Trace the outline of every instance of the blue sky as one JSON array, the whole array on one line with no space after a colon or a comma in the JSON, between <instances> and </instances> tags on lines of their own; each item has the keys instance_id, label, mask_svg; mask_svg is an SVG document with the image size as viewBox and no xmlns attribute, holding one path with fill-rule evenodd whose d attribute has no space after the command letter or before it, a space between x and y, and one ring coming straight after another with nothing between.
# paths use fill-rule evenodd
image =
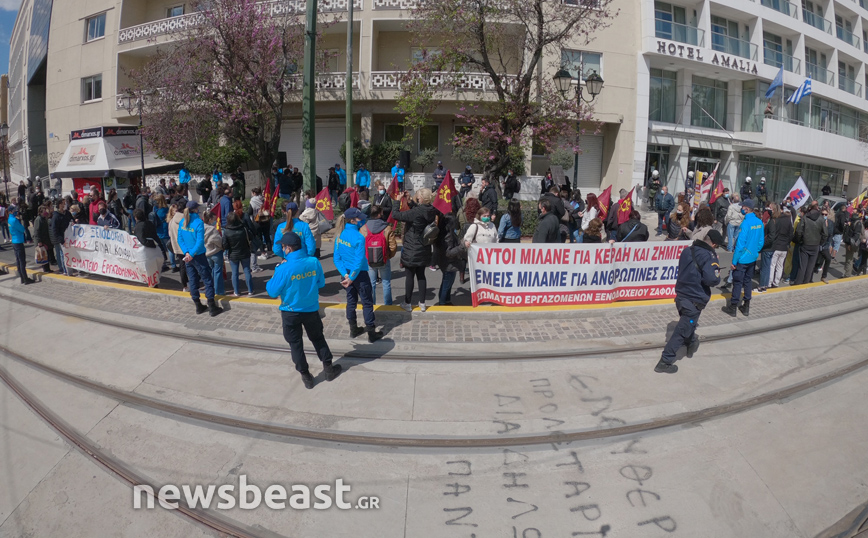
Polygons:
<instances>
[{"instance_id":1,"label":"blue sky","mask_svg":"<svg viewBox=\"0 0 868 538\"><path fill-rule=\"evenodd\" d=\"M22 0L0 0L0 73L7 73L9 69L9 56L10 40L18 9Z\"/></svg>"}]
</instances>

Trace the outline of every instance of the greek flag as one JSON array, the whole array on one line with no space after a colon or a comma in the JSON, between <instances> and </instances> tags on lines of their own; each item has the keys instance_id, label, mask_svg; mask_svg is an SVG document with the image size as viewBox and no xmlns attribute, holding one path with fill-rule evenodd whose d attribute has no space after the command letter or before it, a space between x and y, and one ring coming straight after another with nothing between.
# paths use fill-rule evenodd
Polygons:
<instances>
[{"instance_id":1,"label":"greek flag","mask_svg":"<svg viewBox=\"0 0 868 538\"><path fill-rule=\"evenodd\" d=\"M809 95L812 93L811 84L811 80L812 79L808 78L800 85L790 97L787 101L787 103L792 103L798 105L802 99L807 95Z\"/></svg>"},{"instance_id":2,"label":"greek flag","mask_svg":"<svg viewBox=\"0 0 868 538\"><path fill-rule=\"evenodd\" d=\"M783 74L784 70L782 66L778 73L766 92L765 97L767 99L771 99L773 96L777 87L783 87Z\"/></svg>"}]
</instances>

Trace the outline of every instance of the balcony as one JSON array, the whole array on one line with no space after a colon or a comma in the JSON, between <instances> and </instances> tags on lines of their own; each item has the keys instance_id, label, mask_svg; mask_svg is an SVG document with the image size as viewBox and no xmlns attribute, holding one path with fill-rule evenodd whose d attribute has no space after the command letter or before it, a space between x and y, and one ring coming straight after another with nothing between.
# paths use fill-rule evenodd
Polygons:
<instances>
[{"instance_id":1,"label":"balcony","mask_svg":"<svg viewBox=\"0 0 868 538\"><path fill-rule=\"evenodd\" d=\"M816 81L833 86L835 85L835 73L824 68L818 65L806 62L806 76Z\"/></svg>"},{"instance_id":2,"label":"balcony","mask_svg":"<svg viewBox=\"0 0 868 538\"><path fill-rule=\"evenodd\" d=\"M779 68L783 67L786 71L798 74L800 73L800 60L792 56L768 47L764 47L764 64Z\"/></svg>"},{"instance_id":3,"label":"balcony","mask_svg":"<svg viewBox=\"0 0 868 538\"><path fill-rule=\"evenodd\" d=\"M121 44L150 39L163 35L166 35L198 25L201 21L202 13L194 13L162 19L120 29L118 33L118 43ZM270 0L259 3L262 13L273 16L290 14L295 15L305 13L306 4L305 0ZM319 0L319 11L326 13L337 13L347 11L347 0ZM354 10L363 10L364 0L353 0Z\"/></svg>"},{"instance_id":4,"label":"balcony","mask_svg":"<svg viewBox=\"0 0 868 538\"><path fill-rule=\"evenodd\" d=\"M377 71L371 73L370 86L370 90L400 90L402 86L402 78L405 72L401 71ZM458 83L458 91L479 91L488 92L495 91L494 86L488 74L482 73L463 73ZM433 85L442 85L448 75L447 73L435 73L431 75L430 83ZM512 86L518 78L514 76L508 76L508 86Z\"/></svg>"},{"instance_id":5,"label":"balcony","mask_svg":"<svg viewBox=\"0 0 868 538\"><path fill-rule=\"evenodd\" d=\"M831 23L823 17L803 8L802 11L804 22L831 35Z\"/></svg>"},{"instance_id":6,"label":"balcony","mask_svg":"<svg viewBox=\"0 0 868 538\"><path fill-rule=\"evenodd\" d=\"M731 37L718 33L712 32L712 49L716 51L730 54L755 61L757 61L757 57L758 47L750 42Z\"/></svg>"},{"instance_id":7,"label":"balcony","mask_svg":"<svg viewBox=\"0 0 868 538\"><path fill-rule=\"evenodd\" d=\"M694 27L657 18L655 21L655 32L657 38L665 39L696 46L704 47L704 30Z\"/></svg>"},{"instance_id":8,"label":"balcony","mask_svg":"<svg viewBox=\"0 0 868 538\"><path fill-rule=\"evenodd\" d=\"M316 91L344 91L346 87L346 72L333 72L331 73L321 73L316 76L315 83L315 87ZM284 86L289 91L301 91L303 84L303 75L297 74L288 78ZM359 90L360 86L360 72L353 72L352 84L353 90ZM121 110L125 109L125 95L116 95L116 110ZM148 98L146 96L145 104Z\"/></svg>"},{"instance_id":9,"label":"balcony","mask_svg":"<svg viewBox=\"0 0 868 538\"><path fill-rule=\"evenodd\" d=\"M843 41L858 49L861 49L860 38L856 37L853 33L840 26L836 26L836 32L838 39Z\"/></svg>"},{"instance_id":10,"label":"balcony","mask_svg":"<svg viewBox=\"0 0 868 538\"><path fill-rule=\"evenodd\" d=\"M373 10L411 10L416 8L418 4L418 0L373 0Z\"/></svg>"},{"instance_id":11,"label":"balcony","mask_svg":"<svg viewBox=\"0 0 868 538\"><path fill-rule=\"evenodd\" d=\"M839 89L843 90L851 94L861 98L862 96L862 85L854 80L846 77L839 76L839 83L838 85Z\"/></svg>"},{"instance_id":12,"label":"balcony","mask_svg":"<svg viewBox=\"0 0 868 538\"><path fill-rule=\"evenodd\" d=\"M797 18L797 6L794 4L786 0L761 0L760 4L794 18Z\"/></svg>"}]
</instances>

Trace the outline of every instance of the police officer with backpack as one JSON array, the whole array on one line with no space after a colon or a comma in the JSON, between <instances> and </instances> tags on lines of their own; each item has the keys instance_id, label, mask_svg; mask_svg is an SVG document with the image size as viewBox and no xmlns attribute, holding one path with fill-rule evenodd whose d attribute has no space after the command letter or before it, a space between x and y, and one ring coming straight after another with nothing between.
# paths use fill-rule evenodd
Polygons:
<instances>
[{"instance_id":1,"label":"police officer with backpack","mask_svg":"<svg viewBox=\"0 0 868 538\"><path fill-rule=\"evenodd\" d=\"M356 338L364 332L368 332L368 341L372 343L383 337L383 333L376 330L374 313L373 308L374 304L371 281L368 273L369 267L366 255L366 241L359 230L364 220L364 214L357 208L349 208L344 214L346 221L345 226L339 237L335 239L334 258L334 263L342 278L341 284L346 290L347 299L346 313L350 329L350 338ZM358 328L356 308L359 298L361 298L366 329Z\"/></svg>"},{"instance_id":2,"label":"police officer with backpack","mask_svg":"<svg viewBox=\"0 0 868 538\"><path fill-rule=\"evenodd\" d=\"M715 251L724 241L722 236L718 231L711 229L704 240L695 240L693 244L682 251L679 260L678 276L675 286L675 303L680 317L672 335L666 345L654 372L675 374L679 368L674 364L677 351L683 346L687 345L687 357L692 357L699 347L699 340L695 333L701 311L705 308L711 297L711 287L716 286L720 283L720 274L719 261Z\"/></svg>"}]
</instances>

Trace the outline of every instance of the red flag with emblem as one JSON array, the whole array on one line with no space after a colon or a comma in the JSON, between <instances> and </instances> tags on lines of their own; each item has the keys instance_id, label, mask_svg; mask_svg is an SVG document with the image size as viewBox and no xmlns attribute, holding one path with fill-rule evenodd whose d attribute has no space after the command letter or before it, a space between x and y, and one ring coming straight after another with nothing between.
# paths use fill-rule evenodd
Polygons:
<instances>
[{"instance_id":1,"label":"red flag with emblem","mask_svg":"<svg viewBox=\"0 0 868 538\"><path fill-rule=\"evenodd\" d=\"M343 193L350 193L350 206L348 207L358 208L359 199L358 190L354 187L348 187Z\"/></svg>"},{"instance_id":2,"label":"red flag with emblem","mask_svg":"<svg viewBox=\"0 0 868 538\"><path fill-rule=\"evenodd\" d=\"M317 195L315 199L316 203L315 208L328 220L334 220L334 213L328 188L323 188Z\"/></svg>"},{"instance_id":3,"label":"red flag with emblem","mask_svg":"<svg viewBox=\"0 0 868 538\"><path fill-rule=\"evenodd\" d=\"M222 230L221 229L221 207L218 203L218 205L214 206L210 211L216 219L215 225L218 231Z\"/></svg>"},{"instance_id":4,"label":"red flag with emblem","mask_svg":"<svg viewBox=\"0 0 868 538\"><path fill-rule=\"evenodd\" d=\"M393 179L388 188L387 193L393 200L397 200L400 196L399 185L397 178L397 176L394 176Z\"/></svg>"},{"instance_id":5,"label":"red flag with emblem","mask_svg":"<svg viewBox=\"0 0 868 538\"><path fill-rule=\"evenodd\" d=\"M432 205L436 209L445 215L447 215L452 212L452 203L453 197L456 193L455 184L450 172L447 170L445 177L437 191L435 200Z\"/></svg>"},{"instance_id":6,"label":"red flag with emblem","mask_svg":"<svg viewBox=\"0 0 868 538\"><path fill-rule=\"evenodd\" d=\"M619 225L629 220L631 214L633 209L632 198L635 187L622 199L618 203L617 221Z\"/></svg>"},{"instance_id":7,"label":"red flag with emblem","mask_svg":"<svg viewBox=\"0 0 868 538\"><path fill-rule=\"evenodd\" d=\"M271 188L272 180L268 179L266 182L266 184L263 195L263 205L262 207L267 209L271 206L272 196Z\"/></svg>"},{"instance_id":8,"label":"red flag with emblem","mask_svg":"<svg viewBox=\"0 0 868 538\"><path fill-rule=\"evenodd\" d=\"M598 201L600 207L599 212L601 220L605 221L608 215L609 207L611 203L611 194L612 186L610 185L597 197Z\"/></svg>"},{"instance_id":9,"label":"red flag with emblem","mask_svg":"<svg viewBox=\"0 0 868 538\"><path fill-rule=\"evenodd\" d=\"M407 197L402 197L398 212L399 210L401 212L409 210L409 206L408 204ZM393 217L394 209L386 222L394 227L397 222Z\"/></svg>"},{"instance_id":10,"label":"red flag with emblem","mask_svg":"<svg viewBox=\"0 0 868 538\"><path fill-rule=\"evenodd\" d=\"M724 191L723 180L721 179L715 187L711 194L710 198L709 203L712 204L719 198L724 195Z\"/></svg>"}]
</instances>

